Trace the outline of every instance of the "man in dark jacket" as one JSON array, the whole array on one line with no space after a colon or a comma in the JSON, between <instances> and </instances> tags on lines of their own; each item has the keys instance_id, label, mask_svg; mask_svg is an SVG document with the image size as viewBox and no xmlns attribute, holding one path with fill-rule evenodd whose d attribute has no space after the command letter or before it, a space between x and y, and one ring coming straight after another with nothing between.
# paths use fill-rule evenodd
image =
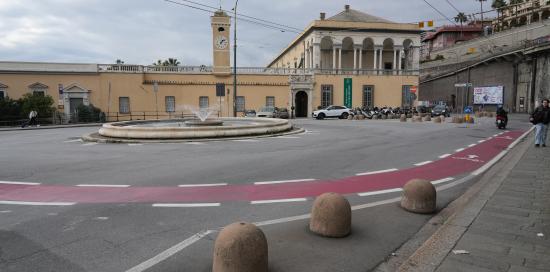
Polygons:
<instances>
[{"instance_id":1,"label":"man in dark jacket","mask_svg":"<svg viewBox=\"0 0 550 272\"><path fill-rule=\"evenodd\" d=\"M535 147L540 147L538 146L546 147L546 139L548 131L548 126L550 122L550 114L549 99L543 99L541 106L537 107L531 116L530 120L535 126L536 131L535 140Z\"/></svg>"}]
</instances>

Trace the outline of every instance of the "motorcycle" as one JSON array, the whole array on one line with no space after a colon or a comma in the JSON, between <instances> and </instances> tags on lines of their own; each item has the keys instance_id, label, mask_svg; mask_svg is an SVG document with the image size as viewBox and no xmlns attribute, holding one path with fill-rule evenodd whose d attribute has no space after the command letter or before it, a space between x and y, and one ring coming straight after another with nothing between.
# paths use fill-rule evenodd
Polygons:
<instances>
[{"instance_id":1,"label":"motorcycle","mask_svg":"<svg viewBox=\"0 0 550 272\"><path fill-rule=\"evenodd\" d=\"M507 124L507 120L506 116L501 115L497 115L496 118L496 125L498 129L505 129Z\"/></svg>"}]
</instances>

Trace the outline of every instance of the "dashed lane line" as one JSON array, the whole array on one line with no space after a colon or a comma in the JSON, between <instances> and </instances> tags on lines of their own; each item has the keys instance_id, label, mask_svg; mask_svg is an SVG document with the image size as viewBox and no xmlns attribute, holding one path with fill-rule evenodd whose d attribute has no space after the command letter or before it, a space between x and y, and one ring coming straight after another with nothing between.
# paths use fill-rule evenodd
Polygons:
<instances>
[{"instance_id":1,"label":"dashed lane line","mask_svg":"<svg viewBox=\"0 0 550 272\"><path fill-rule=\"evenodd\" d=\"M211 184L186 184L178 185L178 187L206 187L221 186L225 186L229 184L227 183L213 183Z\"/></svg>"},{"instance_id":2,"label":"dashed lane line","mask_svg":"<svg viewBox=\"0 0 550 272\"><path fill-rule=\"evenodd\" d=\"M468 147L472 147L477 145L475 144L472 144L468 145Z\"/></svg>"},{"instance_id":3,"label":"dashed lane line","mask_svg":"<svg viewBox=\"0 0 550 272\"><path fill-rule=\"evenodd\" d=\"M434 185L438 184L443 183L454 180L454 178L452 177L447 177L449 178L445 178L433 181L431 183Z\"/></svg>"},{"instance_id":4,"label":"dashed lane line","mask_svg":"<svg viewBox=\"0 0 550 272\"><path fill-rule=\"evenodd\" d=\"M143 146L143 144L130 143L130 144L127 145L129 146Z\"/></svg>"},{"instance_id":5,"label":"dashed lane line","mask_svg":"<svg viewBox=\"0 0 550 272\"><path fill-rule=\"evenodd\" d=\"M9 181L0 181L0 184L4 184L19 185L25 185L34 186L39 185L42 183L26 182Z\"/></svg>"},{"instance_id":6,"label":"dashed lane line","mask_svg":"<svg viewBox=\"0 0 550 272\"><path fill-rule=\"evenodd\" d=\"M0 204L11 205L20 205L39 206L69 206L74 205L77 203L71 202L34 202L16 201L0 201Z\"/></svg>"},{"instance_id":7,"label":"dashed lane line","mask_svg":"<svg viewBox=\"0 0 550 272\"><path fill-rule=\"evenodd\" d=\"M357 194L360 196L369 196L383 194L395 192L399 192L402 191L402 188L392 188L394 189L389 189L376 191L360 193Z\"/></svg>"},{"instance_id":8,"label":"dashed lane line","mask_svg":"<svg viewBox=\"0 0 550 272\"><path fill-rule=\"evenodd\" d=\"M271 184L288 183L296 182L313 181L317 179L313 179L309 178L311 179L302 179L286 180L274 181L270 181L254 182L255 185L262 185Z\"/></svg>"},{"instance_id":9,"label":"dashed lane line","mask_svg":"<svg viewBox=\"0 0 550 272\"><path fill-rule=\"evenodd\" d=\"M449 154L447 153L448 154L444 154L440 156L438 157L442 159L450 156L453 154Z\"/></svg>"},{"instance_id":10,"label":"dashed lane line","mask_svg":"<svg viewBox=\"0 0 550 272\"><path fill-rule=\"evenodd\" d=\"M84 143L86 144L82 144L82 146L93 146L99 144L97 143Z\"/></svg>"},{"instance_id":11,"label":"dashed lane line","mask_svg":"<svg viewBox=\"0 0 550 272\"><path fill-rule=\"evenodd\" d=\"M392 169L388 169L375 171L361 173L357 173L356 176L370 175L374 174L385 173L389 172L398 171L398 169L396 168L390 168Z\"/></svg>"},{"instance_id":12,"label":"dashed lane line","mask_svg":"<svg viewBox=\"0 0 550 272\"><path fill-rule=\"evenodd\" d=\"M251 201L250 203L254 205L259 204L263 204L278 203L297 202L302 202L307 201L307 198L292 198L288 199L281 199L267 200L263 200Z\"/></svg>"},{"instance_id":13,"label":"dashed lane line","mask_svg":"<svg viewBox=\"0 0 550 272\"><path fill-rule=\"evenodd\" d=\"M487 140L479 140L478 143L482 143L486 141Z\"/></svg>"},{"instance_id":14,"label":"dashed lane line","mask_svg":"<svg viewBox=\"0 0 550 272\"><path fill-rule=\"evenodd\" d=\"M111 184L78 184L77 187L108 187L119 188L123 188L130 187L130 185Z\"/></svg>"},{"instance_id":15,"label":"dashed lane line","mask_svg":"<svg viewBox=\"0 0 550 272\"><path fill-rule=\"evenodd\" d=\"M460 149L456 149L455 152L460 152L465 150L465 148L458 148Z\"/></svg>"},{"instance_id":16,"label":"dashed lane line","mask_svg":"<svg viewBox=\"0 0 550 272\"><path fill-rule=\"evenodd\" d=\"M183 144L190 145L204 145L204 143L200 142L187 142Z\"/></svg>"},{"instance_id":17,"label":"dashed lane line","mask_svg":"<svg viewBox=\"0 0 550 272\"><path fill-rule=\"evenodd\" d=\"M222 204L220 203L156 203L151 205L154 207L165 207L182 208L201 207L218 207Z\"/></svg>"},{"instance_id":18,"label":"dashed lane line","mask_svg":"<svg viewBox=\"0 0 550 272\"><path fill-rule=\"evenodd\" d=\"M234 142L260 142L259 140L249 139L244 139L240 140L231 140Z\"/></svg>"},{"instance_id":19,"label":"dashed lane line","mask_svg":"<svg viewBox=\"0 0 550 272\"><path fill-rule=\"evenodd\" d=\"M82 142L82 139L77 139L73 140L69 140L63 142L65 143L69 143L78 142Z\"/></svg>"},{"instance_id":20,"label":"dashed lane line","mask_svg":"<svg viewBox=\"0 0 550 272\"><path fill-rule=\"evenodd\" d=\"M432 161L425 161L423 162L422 162L414 164L416 166L421 166L434 162Z\"/></svg>"},{"instance_id":21,"label":"dashed lane line","mask_svg":"<svg viewBox=\"0 0 550 272\"><path fill-rule=\"evenodd\" d=\"M290 136L280 136L276 137L273 138L277 139L299 139L302 137Z\"/></svg>"}]
</instances>

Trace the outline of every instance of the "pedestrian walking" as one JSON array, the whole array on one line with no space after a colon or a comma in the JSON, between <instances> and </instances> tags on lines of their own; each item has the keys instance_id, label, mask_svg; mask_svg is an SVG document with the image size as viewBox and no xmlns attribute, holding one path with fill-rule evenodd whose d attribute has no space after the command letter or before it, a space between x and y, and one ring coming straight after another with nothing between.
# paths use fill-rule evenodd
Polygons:
<instances>
[{"instance_id":1,"label":"pedestrian walking","mask_svg":"<svg viewBox=\"0 0 550 272\"><path fill-rule=\"evenodd\" d=\"M532 115L531 114L530 120L535 126L536 133L535 136L535 147L540 147L538 146L546 147L546 139L548 131L548 126L550 122L550 114L549 99L542 99L542 105L536 108Z\"/></svg>"},{"instance_id":2,"label":"pedestrian walking","mask_svg":"<svg viewBox=\"0 0 550 272\"><path fill-rule=\"evenodd\" d=\"M27 126L35 125L36 127L37 123L37 115L38 115L36 111L32 110L31 111L28 116L29 118L29 120L22 125L23 128Z\"/></svg>"}]
</instances>

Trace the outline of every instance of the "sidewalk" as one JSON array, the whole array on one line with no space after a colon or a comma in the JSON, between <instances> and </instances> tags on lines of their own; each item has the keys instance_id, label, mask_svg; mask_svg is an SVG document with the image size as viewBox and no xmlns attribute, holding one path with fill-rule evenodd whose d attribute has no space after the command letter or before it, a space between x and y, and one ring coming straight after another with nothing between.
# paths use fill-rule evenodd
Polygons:
<instances>
[{"instance_id":1,"label":"sidewalk","mask_svg":"<svg viewBox=\"0 0 550 272\"><path fill-rule=\"evenodd\" d=\"M504 157L500 166L490 170L479 182L480 188L474 192L467 192L456 210L428 240L400 265L398 271L514 271L550 271L550 148L534 148L532 133L507 156Z\"/></svg>"}]
</instances>

